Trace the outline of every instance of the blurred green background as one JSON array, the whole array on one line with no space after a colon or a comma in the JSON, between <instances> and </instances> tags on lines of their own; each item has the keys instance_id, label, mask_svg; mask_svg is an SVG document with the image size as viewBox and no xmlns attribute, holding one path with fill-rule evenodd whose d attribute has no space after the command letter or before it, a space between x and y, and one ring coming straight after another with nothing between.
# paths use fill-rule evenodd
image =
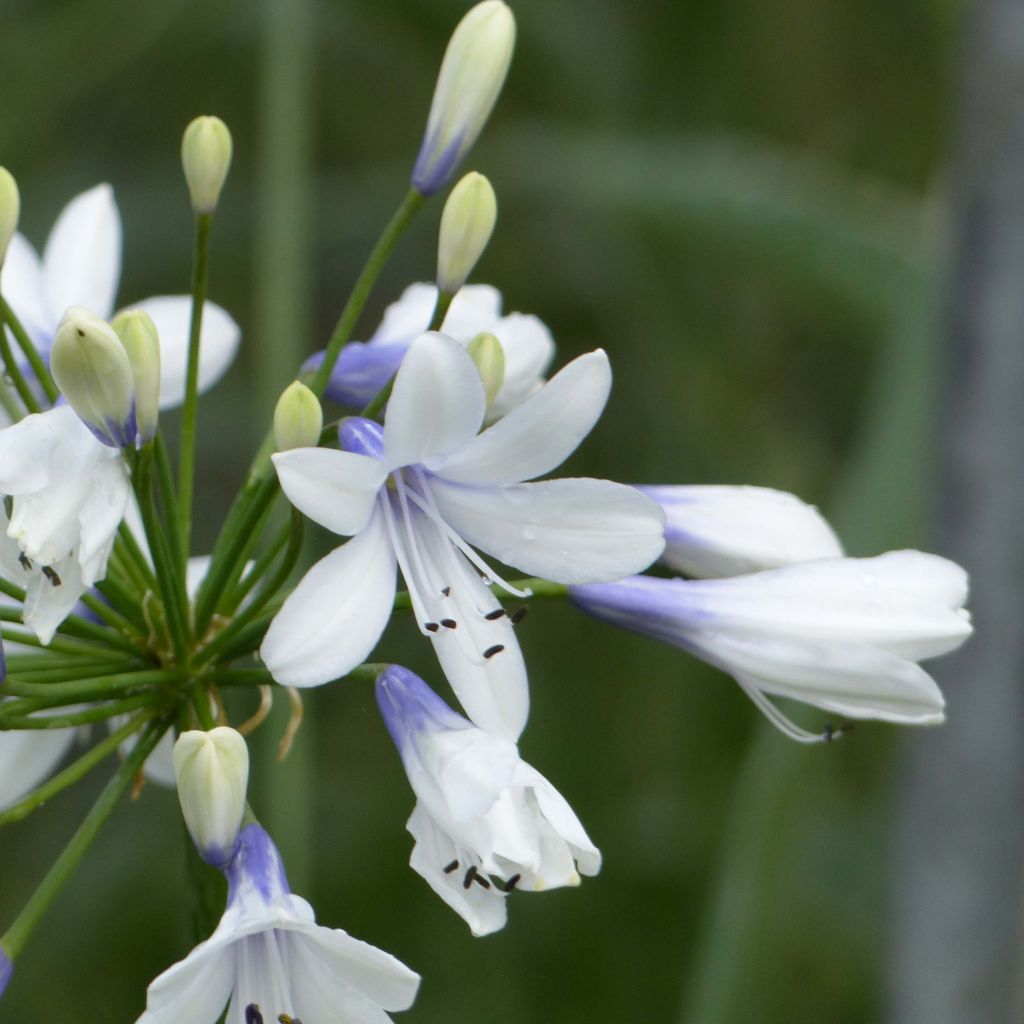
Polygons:
<instances>
[{"instance_id":1,"label":"blurred green background","mask_svg":"<svg viewBox=\"0 0 1024 1024\"><path fill-rule=\"evenodd\" d=\"M746 482L788 489L827 508L854 554L922 542L934 352L929 285L942 256L938 240L957 5L934 0L796 0L784 5L748 0L517 0L518 50L502 101L466 167L487 173L499 194L499 227L474 279L501 287L508 310L538 313L556 334L559 363L599 345L610 351L617 383L605 418L566 471L636 482ZM295 886L315 903L319 919L392 951L425 977L409 1022L682 1021L858 1024L879 1018L883 993L891 806L904 748L929 738L868 724L831 748L798 749L769 729L731 680L647 639L617 633L555 603L537 605L521 630L535 702L521 751L567 795L605 856L604 872L579 890L513 898L507 930L478 941L408 868L410 791L365 684L310 693L305 724L288 765L270 764L282 719L262 729L253 803L279 839ZM23 231L39 246L68 198L104 179L113 183L126 227L121 301L188 290L192 224L177 159L181 129L197 113L218 113L233 129L236 157L215 227L210 294L243 324L244 353L231 374L202 404L197 548L207 549L280 392L301 356L322 346L367 250L406 186L446 38L467 5L461 0L158 0L7 0L0 8L0 63L7 86L0 108L0 156L22 185ZM119 811L22 957L0 1014L5 1022L132 1022L142 1009L146 983L192 946L180 822L174 795L151 786ZM103 783L104 771L0 836L0 914L9 921ZM438 200L419 218L386 271L356 336L365 337L407 282L432 278ZM430 653L403 621L386 633L377 659L402 661L442 685Z\"/></svg>"}]
</instances>

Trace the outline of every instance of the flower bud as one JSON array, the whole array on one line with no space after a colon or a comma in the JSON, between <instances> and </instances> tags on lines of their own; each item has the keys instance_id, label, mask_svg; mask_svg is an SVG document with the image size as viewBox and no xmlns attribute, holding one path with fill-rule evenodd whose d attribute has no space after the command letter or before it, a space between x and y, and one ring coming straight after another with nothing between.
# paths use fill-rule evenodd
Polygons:
<instances>
[{"instance_id":1,"label":"flower bud","mask_svg":"<svg viewBox=\"0 0 1024 1024\"><path fill-rule=\"evenodd\" d=\"M135 443L137 432L132 368L124 347L112 327L80 306L72 306L66 312L59 325L50 353L51 370L55 381L74 411L99 440L111 447L124 448Z\"/></svg>"},{"instance_id":2,"label":"flower bud","mask_svg":"<svg viewBox=\"0 0 1024 1024\"><path fill-rule=\"evenodd\" d=\"M0 166L0 264L2 264L11 240L16 232L20 215L20 193L15 179L6 168Z\"/></svg>"},{"instance_id":3,"label":"flower bud","mask_svg":"<svg viewBox=\"0 0 1024 1024\"><path fill-rule=\"evenodd\" d=\"M503 386L505 371L505 359L504 350L499 340L494 334L484 332L475 336L467 345L467 351L477 367L484 385L488 409Z\"/></svg>"},{"instance_id":4,"label":"flower bud","mask_svg":"<svg viewBox=\"0 0 1024 1024\"><path fill-rule=\"evenodd\" d=\"M494 228L497 211L495 194L487 178L479 173L472 172L462 178L453 189L445 205L440 224L438 252L437 283L440 292L453 295L462 287L486 248Z\"/></svg>"},{"instance_id":5,"label":"flower bud","mask_svg":"<svg viewBox=\"0 0 1024 1024\"><path fill-rule=\"evenodd\" d=\"M182 733L174 745L173 764L182 812L190 834L202 858L215 867L223 868L232 860L237 846L240 829L245 809L249 762L248 750L244 739L237 731L228 727L218 727L206 732L197 729Z\"/></svg>"},{"instance_id":6,"label":"flower bud","mask_svg":"<svg viewBox=\"0 0 1024 1024\"><path fill-rule=\"evenodd\" d=\"M313 391L300 381L295 381L282 392L276 405L273 420L273 429L277 452L303 447L315 447L318 443L323 424L322 410L319 401Z\"/></svg>"},{"instance_id":7,"label":"flower bud","mask_svg":"<svg viewBox=\"0 0 1024 1024\"><path fill-rule=\"evenodd\" d=\"M212 214L217 208L219 197L229 169L232 155L232 138L229 130L221 119L211 116L201 116L194 119L185 130L182 141L182 161L185 177L190 191L192 206L195 214Z\"/></svg>"},{"instance_id":8,"label":"flower bud","mask_svg":"<svg viewBox=\"0 0 1024 1024\"><path fill-rule=\"evenodd\" d=\"M412 184L422 195L430 195L439 190L449 179L457 166L475 142L495 103L507 73L515 41L515 24L511 9L501 0L484 0L469 11L455 29L445 53L439 75L422 144L412 175Z\"/></svg>"},{"instance_id":9,"label":"flower bud","mask_svg":"<svg viewBox=\"0 0 1024 1024\"><path fill-rule=\"evenodd\" d=\"M156 432L158 417L160 385L160 344L157 329L149 314L139 308L120 312L112 322L112 327L123 345L131 367L134 382L136 417L140 443L146 443L152 439Z\"/></svg>"}]
</instances>

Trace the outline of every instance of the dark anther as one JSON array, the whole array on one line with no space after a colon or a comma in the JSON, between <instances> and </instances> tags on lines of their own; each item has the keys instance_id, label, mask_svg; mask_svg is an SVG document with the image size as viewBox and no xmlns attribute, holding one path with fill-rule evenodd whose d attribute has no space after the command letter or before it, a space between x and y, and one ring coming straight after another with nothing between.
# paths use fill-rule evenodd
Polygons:
<instances>
[{"instance_id":1,"label":"dark anther","mask_svg":"<svg viewBox=\"0 0 1024 1024\"><path fill-rule=\"evenodd\" d=\"M523 605L513 613L510 619L513 625L518 625L525 618L528 613L529 608L525 605Z\"/></svg>"},{"instance_id":2,"label":"dark anther","mask_svg":"<svg viewBox=\"0 0 1024 1024\"><path fill-rule=\"evenodd\" d=\"M498 644L487 649L483 652L483 656L485 659L489 659L501 652L505 649L504 645Z\"/></svg>"},{"instance_id":3,"label":"dark anther","mask_svg":"<svg viewBox=\"0 0 1024 1024\"><path fill-rule=\"evenodd\" d=\"M463 882L464 889L469 890L473 881L477 874L477 870L475 866L470 866L467 870Z\"/></svg>"},{"instance_id":4,"label":"dark anther","mask_svg":"<svg viewBox=\"0 0 1024 1024\"><path fill-rule=\"evenodd\" d=\"M823 730L822 737L824 742L830 743L843 737L853 729L853 722L849 721L845 721L840 723L837 727L830 722L826 722Z\"/></svg>"},{"instance_id":5,"label":"dark anther","mask_svg":"<svg viewBox=\"0 0 1024 1024\"><path fill-rule=\"evenodd\" d=\"M502 887L504 892L508 893L514 890L521 878L521 874L517 873L505 881Z\"/></svg>"},{"instance_id":6,"label":"dark anther","mask_svg":"<svg viewBox=\"0 0 1024 1024\"><path fill-rule=\"evenodd\" d=\"M485 890L489 890L491 887L489 880L481 874L476 873L473 880L482 886Z\"/></svg>"},{"instance_id":7,"label":"dark anther","mask_svg":"<svg viewBox=\"0 0 1024 1024\"><path fill-rule=\"evenodd\" d=\"M278 1017L278 1024L302 1024L301 1019L293 1017L285 1013L281 1013Z\"/></svg>"},{"instance_id":8,"label":"dark anther","mask_svg":"<svg viewBox=\"0 0 1024 1024\"><path fill-rule=\"evenodd\" d=\"M457 623L454 619L448 618L440 620L440 624L446 628L450 629L454 629L457 627Z\"/></svg>"},{"instance_id":9,"label":"dark anther","mask_svg":"<svg viewBox=\"0 0 1024 1024\"><path fill-rule=\"evenodd\" d=\"M443 870L445 874L449 874L453 872L457 869L459 865L459 861L455 859L445 866Z\"/></svg>"},{"instance_id":10,"label":"dark anther","mask_svg":"<svg viewBox=\"0 0 1024 1024\"><path fill-rule=\"evenodd\" d=\"M502 608L498 608L486 614L484 618L489 621L495 621L505 615L505 610Z\"/></svg>"},{"instance_id":11,"label":"dark anther","mask_svg":"<svg viewBox=\"0 0 1024 1024\"><path fill-rule=\"evenodd\" d=\"M427 622L423 624L425 629L431 632L437 632L440 628L438 623L434 622Z\"/></svg>"},{"instance_id":12,"label":"dark anther","mask_svg":"<svg viewBox=\"0 0 1024 1024\"><path fill-rule=\"evenodd\" d=\"M257 1004L249 1004L245 1010L245 1024L264 1024L263 1017Z\"/></svg>"},{"instance_id":13,"label":"dark anther","mask_svg":"<svg viewBox=\"0 0 1024 1024\"><path fill-rule=\"evenodd\" d=\"M22 568L26 571L30 571L32 568L32 562L22 551L18 557Z\"/></svg>"},{"instance_id":14,"label":"dark anther","mask_svg":"<svg viewBox=\"0 0 1024 1024\"><path fill-rule=\"evenodd\" d=\"M85 332L80 328L76 328L76 332L79 337L85 337Z\"/></svg>"},{"instance_id":15,"label":"dark anther","mask_svg":"<svg viewBox=\"0 0 1024 1024\"><path fill-rule=\"evenodd\" d=\"M451 586L447 586L442 589L441 593L445 597L451 597Z\"/></svg>"},{"instance_id":16,"label":"dark anther","mask_svg":"<svg viewBox=\"0 0 1024 1024\"><path fill-rule=\"evenodd\" d=\"M59 587L62 583L60 576L50 566L43 566L41 570L43 574L50 582L53 587Z\"/></svg>"}]
</instances>

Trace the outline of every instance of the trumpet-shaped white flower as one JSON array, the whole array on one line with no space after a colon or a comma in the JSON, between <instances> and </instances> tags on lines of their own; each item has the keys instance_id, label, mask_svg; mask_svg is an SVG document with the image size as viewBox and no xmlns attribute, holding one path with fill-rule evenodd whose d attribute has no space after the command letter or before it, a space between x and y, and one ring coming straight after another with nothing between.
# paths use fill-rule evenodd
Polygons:
<instances>
[{"instance_id":1,"label":"trumpet-shaped white flower","mask_svg":"<svg viewBox=\"0 0 1024 1024\"><path fill-rule=\"evenodd\" d=\"M103 183L73 198L60 214L47 240L42 259L21 233L13 237L0 276L0 289L44 358L48 354L62 316L70 306L82 306L105 321L113 315L121 267L122 245L121 222L111 187ZM160 405L164 409L181 403L185 390L191 298L185 295L153 297L133 305L151 316L160 337L161 378ZM203 310L199 372L201 392L216 383L233 361L240 339L239 327L224 309L208 301Z\"/></svg>"},{"instance_id":2,"label":"trumpet-shaped white flower","mask_svg":"<svg viewBox=\"0 0 1024 1024\"><path fill-rule=\"evenodd\" d=\"M380 1024L391 1019L386 1012L408 1009L415 997L420 977L390 955L339 930L317 925L310 904L290 891L278 851L262 826L251 824L242 829L238 851L226 871L229 884L228 905L216 930L184 959L156 978L148 988L146 1009L136 1024L216 1024L227 1005L226 1024L247 1024L257 1012L267 1020L299 1019L305 1024Z\"/></svg>"},{"instance_id":3,"label":"trumpet-shaped white flower","mask_svg":"<svg viewBox=\"0 0 1024 1024\"><path fill-rule=\"evenodd\" d=\"M497 419L511 411L539 387L554 355L554 342L546 326L536 316L517 313L501 316L501 294L489 285L468 285L459 290L446 315L442 330L465 346L480 333L494 333L502 346L504 357L503 384L488 409L488 420ZM363 407L384 387L396 372L412 340L429 327L437 296L437 288L434 284L418 283L406 288L399 300L389 306L379 327L368 342L352 342L344 347L332 373L324 395L328 398L351 408ZM314 369L322 361L323 353L318 353L305 363L304 370Z\"/></svg>"},{"instance_id":4,"label":"trumpet-shaped white flower","mask_svg":"<svg viewBox=\"0 0 1024 1024\"><path fill-rule=\"evenodd\" d=\"M944 719L944 699L935 681L915 662L954 650L972 633L969 614L962 608L967 594L967 576L959 566L943 558L914 551L899 551L868 559L838 558L815 560L745 576L703 581L670 580L641 577L569 589L574 603L598 618L674 644L732 675L769 719L794 739L814 743L831 736L810 734L794 725L764 696L770 694L798 700L854 718L869 718L904 724L937 724Z\"/></svg>"},{"instance_id":5,"label":"trumpet-shaped white flower","mask_svg":"<svg viewBox=\"0 0 1024 1024\"><path fill-rule=\"evenodd\" d=\"M688 576L702 578L734 576L819 558L842 557L843 550L833 530L817 510L793 495L768 488L749 486L692 485L687 486L660 485L638 487L662 507L666 515L666 548L659 561Z\"/></svg>"},{"instance_id":6,"label":"trumpet-shaped white flower","mask_svg":"<svg viewBox=\"0 0 1024 1024\"><path fill-rule=\"evenodd\" d=\"M340 435L345 452L305 447L273 456L283 491L298 509L328 530L355 538L317 563L300 582L268 629L260 654L277 680L286 685L311 687L341 676L368 657L389 619L394 598L396 562L401 569L421 631L429 637L456 694L472 719L487 730L518 738L529 712L526 674L513 627L480 575L521 596L526 596L501 580L472 549L478 548L527 573L566 583L616 579L649 564L662 552L663 515L655 504L633 488L601 480L569 479L522 484L558 466L591 430L607 401L611 379L607 358L601 350L579 357L509 415L479 434L487 401L480 375L465 349L443 334L424 334L413 343L397 375L384 426L357 417L344 422Z\"/></svg>"},{"instance_id":7,"label":"trumpet-shaped white flower","mask_svg":"<svg viewBox=\"0 0 1024 1024\"><path fill-rule=\"evenodd\" d=\"M83 593L104 576L110 551L128 502L130 488L127 470L119 451L98 441L69 406L59 406L45 413L32 415L0 431L0 494L13 496L13 511L8 524L6 511L0 511L0 573L27 589L23 618L44 643L48 643L61 621L71 612Z\"/></svg>"},{"instance_id":8,"label":"trumpet-shaped white flower","mask_svg":"<svg viewBox=\"0 0 1024 1024\"><path fill-rule=\"evenodd\" d=\"M502 928L507 918L506 897L514 890L530 892L580 884L580 875L596 875L602 858L567 802L543 776L520 758L515 744L508 738L487 733L456 713L414 673L393 664L377 680L377 699L386 724L399 752L418 802L406 826L416 841L410 863L444 901L466 920L475 936L486 935Z\"/></svg>"}]
</instances>

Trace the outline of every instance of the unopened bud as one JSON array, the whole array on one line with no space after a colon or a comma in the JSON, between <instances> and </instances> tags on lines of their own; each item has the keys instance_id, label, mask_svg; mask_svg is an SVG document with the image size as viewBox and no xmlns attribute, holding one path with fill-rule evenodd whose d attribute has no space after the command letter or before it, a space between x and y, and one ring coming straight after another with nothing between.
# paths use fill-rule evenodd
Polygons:
<instances>
[{"instance_id":1,"label":"unopened bud","mask_svg":"<svg viewBox=\"0 0 1024 1024\"><path fill-rule=\"evenodd\" d=\"M213 116L201 116L194 119L185 130L182 141L182 162L194 212L198 214L211 214L216 210L220 194L230 166L232 154L232 138L229 130L223 121Z\"/></svg>"},{"instance_id":2,"label":"unopened bud","mask_svg":"<svg viewBox=\"0 0 1024 1024\"><path fill-rule=\"evenodd\" d=\"M492 187L486 177L476 172L471 172L462 178L453 189L445 205L440 222L438 253L437 284L440 292L453 295L463 286L486 248L494 228L497 213L496 198Z\"/></svg>"},{"instance_id":3,"label":"unopened bud","mask_svg":"<svg viewBox=\"0 0 1024 1024\"><path fill-rule=\"evenodd\" d=\"M499 340L494 334L484 332L475 336L467 345L467 351L477 367L484 385L488 406L489 408L503 385L505 372L505 359L504 350Z\"/></svg>"},{"instance_id":4,"label":"unopened bud","mask_svg":"<svg viewBox=\"0 0 1024 1024\"><path fill-rule=\"evenodd\" d=\"M456 28L447 47L439 74L424 136L412 176L412 184L422 195L430 195L442 188L478 137L498 97L507 73L515 43L515 22L511 10L502 0L485 0L469 10Z\"/></svg>"},{"instance_id":5,"label":"unopened bud","mask_svg":"<svg viewBox=\"0 0 1024 1024\"><path fill-rule=\"evenodd\" d=\"M191 837L203 859L217 868L226 866L234 856L245 809L249 764L248 750L244 738L235 730L228 727L218 727L206 732L197 729L182 733L175 743L172 760L182 812Z\"/></svg>"},{"instance_id":6,"label":"unopened bud","mask_svg":"<svg viewBox=\"0 0 1024 1024\"><path fill-rule=\"evenodd\" d=\"M135 443L137 431L135 409L133 372L125 349L112 327L80 306L72 306L66 312L59 325L50 353L51 371L56 384L79 417L100 441L111 447L125 448Z\"/></svg>"},{"instance_id":7,"label":"unopened bud","mask_svg":"<svg viewBox=\"0 0 1024 1024\"><path fill-rule=\"evenodd\" d=\"M160 344L157 329L149 314L139 308L120 312L112 322L112 327L123 345L131 367L134 382L136 419L140 443L146 443L152 439L156 432L158 417L160 386Z\"/></svg>"},{"instance_id":8,"label":"unopened bud","mask_svg":"<svg viewBox=\"0 0 1024 1024\"><path fill-rule=\"evenodd\" d=\"M276 405L273 420L274 437L277 451L284 451L301 447L315 447L318 443L323 424L323 415L319 401L312 390L300 381L295 381L283 391Z\"/></svg>"},{"instance_id":9,"label":"unopened bud","mask_svg":"<svg viewBox=\"0 0 1024 1024\"><path fill-rule=\"evenodd\" d=\"M17 230L20 214L20 195L16 180L6 168L0 166L0 264L2 264L11 240Z\"/></svg>"}]
</instances>

